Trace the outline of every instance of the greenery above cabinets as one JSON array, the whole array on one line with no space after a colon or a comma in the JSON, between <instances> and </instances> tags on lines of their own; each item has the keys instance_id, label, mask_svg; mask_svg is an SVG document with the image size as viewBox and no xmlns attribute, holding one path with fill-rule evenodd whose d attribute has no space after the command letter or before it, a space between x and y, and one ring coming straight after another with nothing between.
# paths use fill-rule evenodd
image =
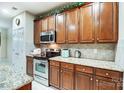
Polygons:
<instances>
[{"instance_id":1,"label":"greenery above cabinets","mask_svg":"<svg viewBox=\"0 0 124 93\"><path fill-rule=\"evenodd\" d=\"M61 6L57 8L55 8L49 11L45 12L41 14L36 17L36 20L42 19L49 16L58 14L68 10L73 9L77 7L79 7L85 4L84 2L72 2L74 3L69 3L65 5Z\"/></svg>"}]
</instances>

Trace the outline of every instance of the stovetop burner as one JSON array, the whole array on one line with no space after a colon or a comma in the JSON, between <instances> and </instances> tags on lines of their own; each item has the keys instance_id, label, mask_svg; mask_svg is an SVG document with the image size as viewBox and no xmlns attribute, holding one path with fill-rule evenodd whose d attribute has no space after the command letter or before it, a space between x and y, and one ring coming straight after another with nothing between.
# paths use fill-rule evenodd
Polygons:
<instances>
[{"instance_id":1,"label":"stovetop burner","mask_svg":"<svg viewBox=\"0 0 124 93\"><path fill-rule=\"evenodd\" d=\"M59 56L60 56L60 51L48 51L44 52L41 52L41 55L34 55L35 60L36 59L40 59L38 60L43 59L48 59L52 57Z\"/></svg>"}]
</instances>

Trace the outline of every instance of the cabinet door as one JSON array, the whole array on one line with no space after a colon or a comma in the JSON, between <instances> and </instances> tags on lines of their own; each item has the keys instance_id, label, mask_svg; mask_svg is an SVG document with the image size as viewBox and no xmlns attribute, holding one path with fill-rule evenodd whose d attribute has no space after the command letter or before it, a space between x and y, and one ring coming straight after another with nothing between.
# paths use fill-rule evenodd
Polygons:
<instances>
[{"instance_id":1,"label":"cabinet door","mask_svg":"<svg viewBox=\"0 0 124 93\"><path fill-rule=\"evenodd\" d=\"M33 58L31 57L27 57L27 68L26 66L27 70L27 74L33 77Z\"/></svg>"},{"instance_id":2,"label":"cabinet door","mask_svg":"<svg viewBox=\"0 0 124 93\"><path fill-rule=\"evenodd\" d=\"M121 83L119 81L107 78L102 77L98 77L98 75L95 80L95 89L98 90L118 90L122 89Z\"/></svg>"},{"instance_id":3,"label":"cabinet door","mask_svg":"<svg viewBox=\"0 0 124 93\"><path fill-rule=\"evenodd\" d=\"M59 78L60 72L59 67L50 65L50 85L55 86L53 87L59 88L60 78L59 80L60 76Z\"/></svg>"},{"instance_id":4,"label":"cabinet door","mask_svg":"<svg viewBox=\"0 0 124 93\"><path fill-rule=\"evenodd\" d=\"M74 75L73 70L65 69L61 69L61 79L60 88L62 89L66 89L70 90L74 89Z\"/></svg>"},{"instance_id":5,"label":"cabinet door","mask_svg":"<svg viewBox=\"0 0 124 93\"><path fill-rule=\"evenodd\" d=\"M64 14L60 14L56 15L56 42L59 43L65 43L66 38L65 33L66 35L65 26L65 14L63 13Z\"/></svg>"},{"instance_id":6,"label":"cabinet door","mask_svg":"<svg viewBox=\"0 0 124 93\"><path fill-rule=\"evenodd\" d=\"M89 74L87 74L80 72L76 72L75 75L75 89L78 90L89 90L93 89L93 76Z\"/></svg>"},{"instance_id":7,"label":"cabinet door","mask_svg":"<svg viewBox=\"0 0 124 93\"><path fill-rule=\"evenodd\" d=\"M38 21L34 21L34 43L36 46L37 47L41 46L40 45L40 38L41 26L41 20L36 20Z\"/></svg>"},{"instance_id":8,"label":"cabinet door","mask_svg":"<svg viewBox=\"0 0 124 93\"><path fill-rule=\"evenodd\" d=\"M80 42L94 42L94 38L95 40L94 35L94 25L93 21L94 23L93 9L93 4L89 4L91 5L87 5L80 8Z\"/></svg>"},{"instance_id":9,"label":"cabinet door","mask_svg":"<svg viewBox=\"0 0 124 93\"><path fill-rule=\"evenodd\" d=\"M118 28L118 17L117 19L118 15L117 8L118 8L117 3L105 2L107 3L99 3L99 5L96 5L95 8L95 15L99 18L96 18L96 26L99 28L96 28L97 32L97 42L117 42L118 33L117 29L118 31L117 26Z\"/></svg>"},{"instance_id":10,"label":"cabinet door","mask_svg":"<svg viewBox=\"0 0 124 93\"><path fill-rule=\"evenodd\" d=\"M79 31L78 25L79 27L79 22L78 24L79 19L78 15L79 11L78 9L74 9L72 10L67 12L66 15L66 26L67 38L67 42L70 43L78 43L78 31L79 33L78 29Z\"/></svg>"},{"instance_id":11,"label":"cabinet door","mask_svg":"<svg viewBox=\"0 0 124 93\"><path fill-rule=\"evenodd\" d=\"M44 18L46 19L42 19L42 31L47 31L48 29L48 18Z\"/></svg>"},{"instance_id":12,"label":"cabinet door","mask_svg":"<svg viewBox=\"0 0 124 93\"><path fill-rule=\"evenodd\" d=\"M51 16L49 17L48 18L48 30L51 31L49 30L55 31L55 16Z\"/></svg>"}]
</instances>

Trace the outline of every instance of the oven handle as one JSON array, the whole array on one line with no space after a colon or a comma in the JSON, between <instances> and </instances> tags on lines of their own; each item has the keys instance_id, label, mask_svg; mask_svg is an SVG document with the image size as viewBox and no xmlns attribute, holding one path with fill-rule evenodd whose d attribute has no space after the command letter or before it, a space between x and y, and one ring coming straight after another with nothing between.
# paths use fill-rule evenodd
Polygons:
<instances>
[{"instance_id":1,"label":"oven handle","mask_svg":"<svg viewBox=\"0 0 124 93\"><path fill-rule=\"evenodd\" d=\"M45 60L40 60L34 59L34 62L37 63L47 63L49 61L47 60L43 61Z\"/></svg>"}]
</instances>

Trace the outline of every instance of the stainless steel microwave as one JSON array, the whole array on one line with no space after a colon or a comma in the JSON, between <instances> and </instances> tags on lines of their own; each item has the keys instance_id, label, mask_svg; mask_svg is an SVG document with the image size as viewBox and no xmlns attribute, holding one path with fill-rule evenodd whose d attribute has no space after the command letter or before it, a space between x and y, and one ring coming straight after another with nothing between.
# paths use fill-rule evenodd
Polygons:
<instances>
[{"instance_id":1,"label":"stainless steel microwave","mask_svg":"<svg viewBox=\"0 0 124 93\"><path fill-rule=\"evenodd\" d=\"M55 31L47 31L45 32L41 32L40 35L40 43L55 43L56 36Z\"/></svg>"}]
</instances>

